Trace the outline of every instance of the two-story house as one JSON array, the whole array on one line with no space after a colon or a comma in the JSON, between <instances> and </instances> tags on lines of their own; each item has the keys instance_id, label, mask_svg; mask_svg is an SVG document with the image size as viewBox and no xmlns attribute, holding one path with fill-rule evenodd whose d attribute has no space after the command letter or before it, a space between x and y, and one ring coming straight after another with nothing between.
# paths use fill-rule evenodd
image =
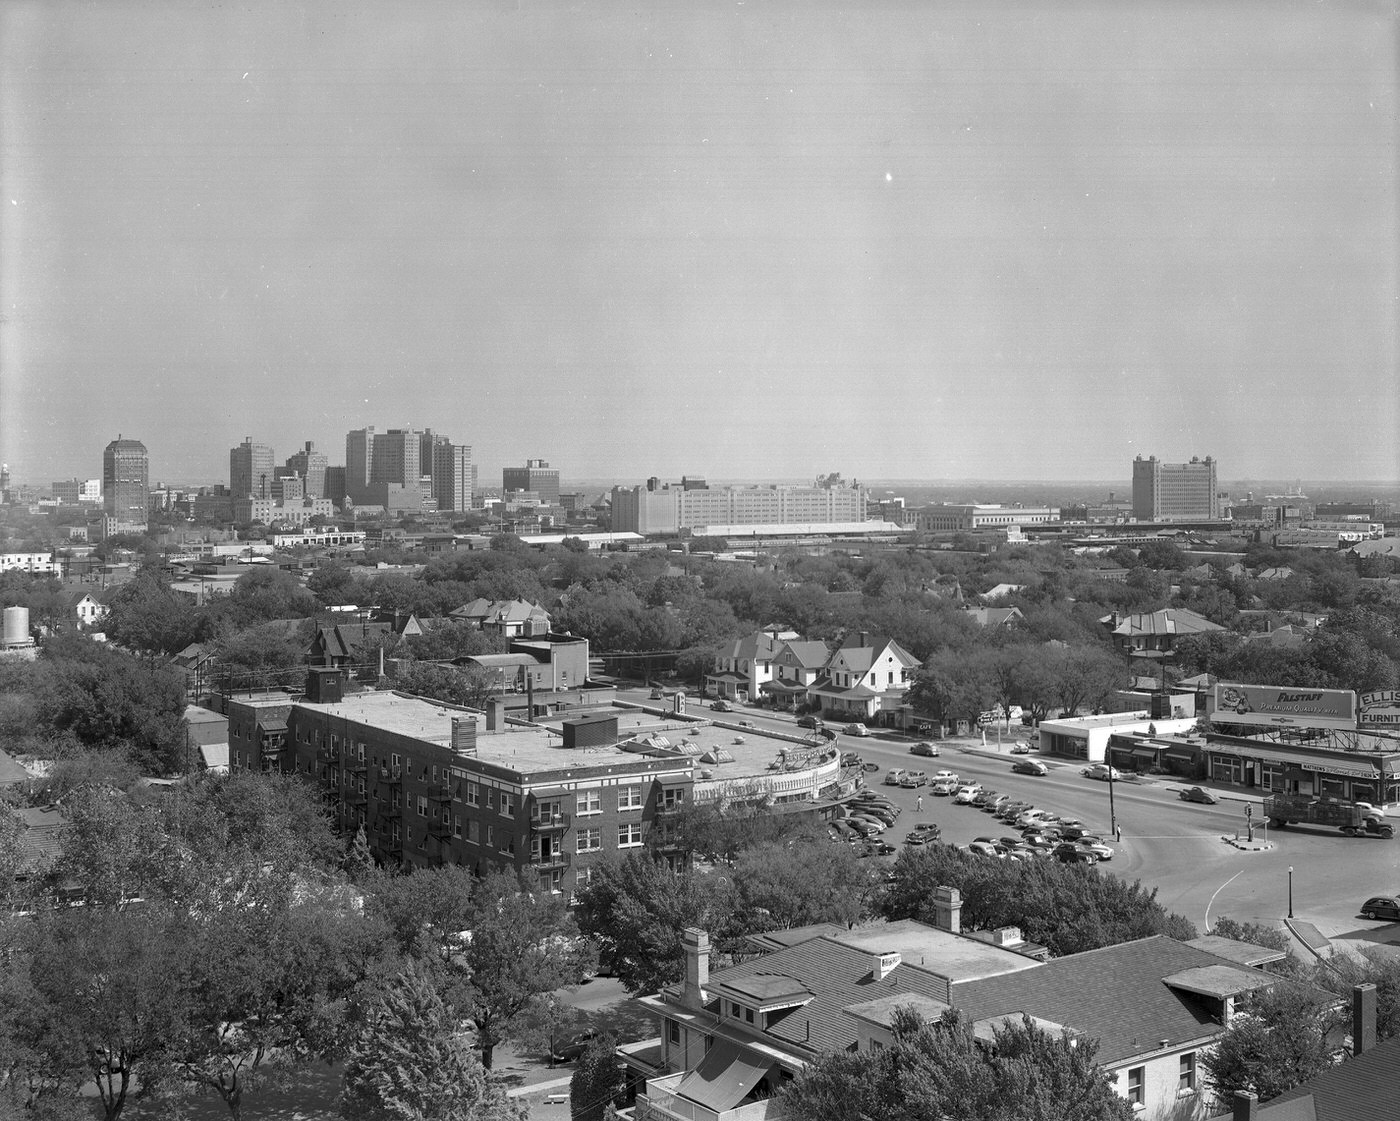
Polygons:
<instances>
[{"instance_id":1,"label":"two-story house","mask_svg":"<svg viewBox=\"0 0 1400 1121\"><path fill-rule=\"evenodd\" d=\"M922 664L890 638L857 631L849 635L831 656L822 673L809 688L809 701L820 705L823 711L833 718L857 721L893 720L905 693L912 682L912 672Z\"/></svg>"},{"instance_id":2,"label":"two-story house","mask_svg":"<svg viewBox=\"0 0 1400 1121\"><path fill-rule=\"evenodd\" d=\"M783 1085L819 1055L836 1052L878 1050L891 1044L895 1010L906 1007L933 1021L952 1007L973 1023L974 1034L990 1040L997 1025L1028 1015L1043 1028L1098 1042L1097 1059L1144 1121L1205 1117L1208 1109L1201 1059L1235 1013L1236 1002L1275 983L1278 976L1160 935L1045 962L1017 950L1011 932L994 932L988 940L959 934L960 899L956 889L938 888L936 895L938 922L933 926L908 920L844 930L831 926L770 933L758 941L776 949L710 974L708 936L701 930L685 930L686 980L641 1002L660 1021L661 1038L619 1048L619 1057L641 1083L632 1114L635 1121L776 1121L783 1113L774 1098Z\"/></svg>"},{"instance_id":3,"label":"two-story house","mask_svg":"<svg viewBox=\"0 0 1400 1121\"><path fill-rule=\"evenodd\" d=\"M1185 609L1168 608L1149 613L1138 613L1121 616L1115 612L1098 620L1109 632L1115 648L1130 656L1144 652L1171 652L1178 638L1187 635L1221 632L1226 629L1196 613Z\"/></svg>"},{"instance_id":4,"label":"two-story house","mask_svg":"<svg viewBox=\"0 0 1400 1121\"><path fill-rule=\"evenodd\" d=\"M805 708L810 702L808 693L832 655L825 642L794 639L781 644L772 662L773 678L760 686L760 692L770 698L775 707L789 709Z\"/></svg>"},{"instance_id":5,"label":"two-story house","mask_svg":"<svg viewBox=\"0 0 1400 1121\"><path fill-rule=\"evenodd\" d=\"M773 629L754 633L737 640L715 657L712 672L705 676L705 695L743 702L757 699L764 684L773 680L774 661L783 643L798 637L794 631Z\"/></svg>"},{"instance_id":6,"label":"two-story house","mask_svg":"<svg viewBox=\"0 0 1400 1121\"><path fill-rule=\"evenodd\" d=\"M449 618L469 623L480 630L509 638L545 636L551 631L551 621L549 614L541 605L518 599L495 601L478 598L449 613Z\"/></svg>"}]
</instances>

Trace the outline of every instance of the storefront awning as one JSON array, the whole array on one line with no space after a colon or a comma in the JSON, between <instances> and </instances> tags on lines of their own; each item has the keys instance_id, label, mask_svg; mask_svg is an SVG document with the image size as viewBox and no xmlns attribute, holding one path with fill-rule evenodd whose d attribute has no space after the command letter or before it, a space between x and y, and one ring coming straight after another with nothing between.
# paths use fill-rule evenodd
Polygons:
<instances>
[{"instance_id":1,"label":"storefront awning","mask_svg":"<svg viewBox=\"0 0 1400 1121\"><path fill-rule=\"evenodd\" d=\"M678 1095L718 1113L723 1113L737 1106L769 1071L773 1065L772 1060L763 1060L742 1051L732 1043L719 1039L697 1067L678 1084L675 1091Z\"/></svg>"},{"instance_id":2,"label":"storefront awning","mask_svg":"<svg viewBox=\"0 0 1400 1121\"><path fill-rule=\"evenodd\" d=\"M1278 750L1233 747L1226 751L1212 749L1211 754L1217 757L1238 758L1244 761L1256 760L1302 770L1353 778L1374 779L1378 777L1379 768L1360 759L1351 758L1331 759L1309 756Z\"/></svg>"}]
</instances>

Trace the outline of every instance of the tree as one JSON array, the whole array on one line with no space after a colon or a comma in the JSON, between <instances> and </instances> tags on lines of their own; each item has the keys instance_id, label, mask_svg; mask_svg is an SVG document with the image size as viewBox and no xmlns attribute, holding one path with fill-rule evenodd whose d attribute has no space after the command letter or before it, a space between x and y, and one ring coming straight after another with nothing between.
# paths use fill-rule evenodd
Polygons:
<instances>
[{"instance_id":1,"label":"tree","mask_svg":"<svg viewBox=\"0 0 1400 1121\"><path fill-rule=\"evenodd\" d=\"M1269 989L1253 994L1237 1012L1202 1060L1208 1082L1219 1097L1226 1097L1238 1090L1252 1091L1264 1102L1317 1075L1331 1064L1332 1029L1340 1023L1335 997L1311 986L1282 982Z\"/></svg>"},{"instance_id":2,"label":"tree","mask_svg":"<svg viewBox=\"0 0 1400 1121\"><path fill-rule=\"evenodd\" d=\"M350 1048L339 1106L340 1115L350 1121L521 1121L528 1113L506 1096L503 1087L486 1073L434 985L432 973L409 960L401 972L370 1000L363 1027Z\"/></svg>"},{"instance_id":3,"label":"tree","mask_svg":"<svg viewBox=\"0 0 1400 1121\"><path fill-rule=\"evenodd\" d=\"M929 1121L946 1116L971 1121L1127 1121L1134 1116L1132 1105L1117 1093L1109 1074L1095 1062L1098 1042L1042 1029L1027 1017L996 1028L990 1045L977 1041L970 1022L952 1009L937 1023L928 1023L907 1007L894 1012L892 1045L879 1050L829 1054L817 1058L781 1092L784 1110L799 1121Z\"/></svg>"},{"instance_id":4,"label":"tree","mask_svg":"<svg viewBox=\"0 0 1400 1121\"><path fill-rule=\"evenodd\" d=\"M1101 708L1109 695L1127 684L1124 663L1117 656L1102 648L1071 648L1055 661L1058 680L1058 701L1063 713L1067 715L1076 714L1082 706L1096 711Z\"/></svg>"},{"instance_id":5,"label":"tree","mask_svg":"<svg viewBox=\"0 0 1400 1121\"><path fill-rule=\"evenodd\" d=\"M632 854L596 865L590 883L578 891L576 916L580 931L598 940L603 958L611 962L621 983L631 992L652 992L679 979L683 975L684 955L681 939L684 928L693 927L714 931L726 927L734 910L731 887L717 876L706 876L689 870L676 875L667 864L648 855Z\"/></svg>"},{"instance_id":6,"label":"tree","mask_svg":"<svg viewBox=\"0 0 1400 1121\"><path fill-rule=\"evenodd\" d=\"M514 1021L538 996L581 983L583 967L589 960L589 952L574 939L565 896L540 889L540 885L497 872L481 882L473 897L471 936L460 956L470 978L461 1011L475 1026L483 1066L490 1071L495 1046L510 1036Z\"/></svg>"},{"instance_id":7,"label":"tree","mask_svg":"<svg viewBox=\"0 0 1400 1121\"><path fill-rule=\"evenodd\" d=\"M304 675L307 648L311 638L310 623L305 624L309 633L289 632L285 623L271 622L226 632L216 644L214 680L218 688L247 688L253 686L263 687L293 681L298 674Z\"/></svg>"},{"instance_id":8,"label":"tree","mask_svg":"<svg viewBox=\"0 0 1400 1121\"><path fill-rule=\"evenodd\" d=\"M546 1055L551 1069L555 1064L555 1057L561 1045L573 1034L583 1030L588 1021L585 1012L562 1001L555 992L535 996L513 1025L512 1035L517 1044Z\"/></svg>"},{"instance_id":9,"label":"tree","mask_svg":"<svg viewBox=\"0 0 1400 1121\"><path fill-rule=\"evenodd\" d=\"M1377 987L1377 1037L1380 1042L1400 1035L1400 962L1380 949L1362 945L1358 954L1343 954L1331 957L1312 971L1312 980L1318 985L1331 991L1340 999L1351 1000L1353 986L1370 983Z\"/></svg>"},{"instance_id":10,"label":"tree","mask_svg":"<svg viewBox=\"0 0 1400 1121\"><path fill-rule=\"evenodd\" d=\"M457 705L481 709L493 693L498 691L499 682L496 676L484 669L474 665L456 667L427 662L412 661L400 664L394 680L395 686L404 692Z\"/></svg>"},{"instance_id":11,"label":"tree","mask_svg":"<svg viewBox=\"0 0 1400 1121\"><path fill-rule=\"evenodd\" d=\"M571 1121L603 1121L609 1106L620 1107L626 1103L626 1076L615 1054L617 1039L610 1034L605 1033L592 1040L580 1057L570 1082Z\"/></svg>"},{"instance_id":12,"label":"tree","mask_svg":"<svg viewBox=\"0 0 1400 1121\"><path fill-rule=\"evenodd\" d=\"M127 649L149 656L173 654L203 637L208 625L193 605L172 593L167 584L144 571L134 579L116 588L106 600L109 611L102 628L110 640Z\"/></svg>"},{"instance_id":13,"label":"tree","mask_svg":"<svg viewBox=\"0 0 1400 1121\"><path fill-rule=\"evenodd\" d=\"M814 839L784 844L765 844L748 850L740 856L733 877L739 901L738 919L755 929L786 929L825 922L849 925L869 917L871 904L876 894L877 881L868 861L861 861L849 845L833 845L823 836Z\"/></svg>"}]
</instances>

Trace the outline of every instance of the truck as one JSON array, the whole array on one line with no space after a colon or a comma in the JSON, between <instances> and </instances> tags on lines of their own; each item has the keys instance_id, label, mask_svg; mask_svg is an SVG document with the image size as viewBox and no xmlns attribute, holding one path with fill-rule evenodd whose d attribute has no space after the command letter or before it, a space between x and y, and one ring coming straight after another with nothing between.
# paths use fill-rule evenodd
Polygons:
<instances>
[{"instance_id":1,"label":"truck","mask_svg":"<svg viewBox=\"0 0 1400 1121\"><path fill-rule=\"evenodd\" d=\"M1301 794L1276 794L1264 800L1262 813L1274 828L1282 828L1290 824L1311 824L1337 827L1347 836L1373 835L1388 839L1394 836L1394 828L1386 819L1383 810L1368 803L1349 801L1328 796Z\"/></svg>"}]
</instances>

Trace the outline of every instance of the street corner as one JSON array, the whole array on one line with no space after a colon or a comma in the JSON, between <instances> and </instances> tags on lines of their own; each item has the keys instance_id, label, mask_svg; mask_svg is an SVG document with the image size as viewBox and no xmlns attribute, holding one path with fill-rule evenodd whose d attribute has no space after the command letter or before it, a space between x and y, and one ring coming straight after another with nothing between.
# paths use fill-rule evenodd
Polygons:
<instances>
[{"instance_id":1,"label":"street corner","mask_svg":"<svg viewBox=\"0 0 1400 1121\"><path fill-rule=\"evenodd\" d=\"M1269 851L1276 847L1273 842L1257 839L1250 839L1236 835L1222 835L1222 841L1238 850L1250 852L1258 852Z\"/></svg>"}]
</instances>

